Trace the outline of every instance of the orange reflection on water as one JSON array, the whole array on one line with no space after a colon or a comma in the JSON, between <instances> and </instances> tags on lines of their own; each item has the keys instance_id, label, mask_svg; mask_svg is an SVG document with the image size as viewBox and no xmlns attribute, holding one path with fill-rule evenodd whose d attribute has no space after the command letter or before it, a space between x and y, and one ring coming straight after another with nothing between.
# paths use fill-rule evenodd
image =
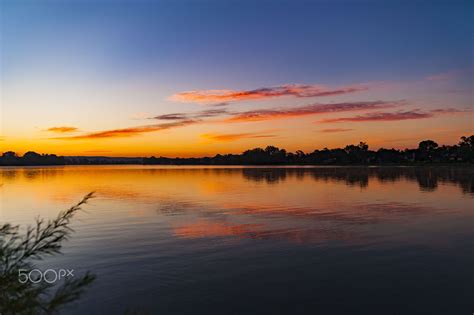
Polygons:
<instances>
[{"instance_id":1,"label":"orange reflection on water","mask_svg":"<svg viewBox=\"0 0 474 315\"><path fill-rule=\"evenodd\" d=\"M259 230L263 225L259 224L232 224L224 222L215 222L204 220L199 220L199 221L181 226L174 229L174 233L176 236L188 238L214 237L233 236L237 236L241 237L247 234L252 233Z\"/></svg>"},{"instance_id":2,"label":"orange reflection on water","mask_svg":"<svg viewBox=\"0 0 474 315\"><path fill-rule=\"evenodd\" d=\"M432 217L448 217L454 213L469 219L471 215L473 178L471 169L387 168L323 168L182 167L138 166L79 166L24 168L0 168L1 219L10 222L26 222L38 215L50 217L80 200L82 196L91 191L95 191L97 196L88 207L89 214L82 216L97 228L154 224L169 228L170 234L181 239L217 237L226 237L280 240L286 240L296 243L319 242L330 240L356 241L370 226L419 224ZM434 228L433 222L426 228Z\"/></svg>"}]
</instances>

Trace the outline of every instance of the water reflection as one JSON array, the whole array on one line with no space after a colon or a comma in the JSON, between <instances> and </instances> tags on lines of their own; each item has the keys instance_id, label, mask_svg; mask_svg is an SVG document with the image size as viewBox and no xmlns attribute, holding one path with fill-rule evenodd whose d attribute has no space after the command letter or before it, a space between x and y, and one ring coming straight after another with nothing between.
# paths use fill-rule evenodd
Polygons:
<instances>
[{"instance_id":1,"label":"water reflection","mask_svg":"<svg viewBox=\"0 0 474 315\"><path fill-rule=\"evenodd\" d=\"M417 182L421 191L435 191L440 183L450 183L459 186L463 193L474 194L474 167L469 166L459 167L351 167L271 167L265 168L257 167L233 168L217 167L196 168L176 167L142 167L118 166L121 174L117 174L117 168L111 167L102 167L101 172L118 177L124 177L128 175L137 175L141 173L157 176L162 176L172 174L180 175L195 174L202 176L215 176L240 175L248 181L263 182L270 184L276 184L289 178L304 179L311 178L316 181L333 182L342 182L347 185L364 188L368 186L371 179L375 179L380 182L393 182L404 180ZM70 176L72 172L81 172L85 168L75 167L67 167L33 168L0 168L1 180L6 183L13 181L19 176L27 180L35 181L39 178L50 178L63 175L66 171ZM90 167L90 171L93 171L94 167Z\"/></svg>"},{"instance_id":2,"label":"water reflection","mask_svg":"<svg viewBox=\"0 0 474 315\"><path fill-rule=\"evenodd\" d=\"M425 307L434 301L448 305L466 305L467 298L453 288L463 287L463 292L472 292L472 284L466 275L472 273L473 229L473 168L429 167L349 167L285 168L239 167L67 166L35 168L0 168L1 217L6 221L18 223L36 216L54 217L58 208L68 206L89 191L96 191L97 197L75 224L76 236L71 240L68 252L56 264L94 271L98 279L79 303L65 312L73 314L100 313L121 314L127 309L144 309L153 314L221 314L230 309L238 313L280 313L283 306L278 301L290 301L290 305L304 305L306 313L331 313L341 295L349 305L373 305L375 299L389 305L387 290L408 300L422 291L428 303L414 313L436 313L437 307ZM433 274L450 275L442 279L450 285L441 285ZM325 308L320 302L332 299L335 303ZM380 314L380 308L375 312L364 312L362 306L357 313ZM243 295L247 304L234 298ZM442 293L446 300L435 298ZM395 313L407 313L398 308ZM363 289L353 290L355 284Z\"/></svg>"},{"instance_id":3,"label":"water reflection","mask_svg":"<svg viewBox=\"0 0 474 315\"><path fill-rule=\"evenodd\" d=\"M416 181L422 191L435 191L439 182L445 182L459 185L464 193L474 193L474 172L472 167L467 166L463 168L443 167L433 168L435 167L344 167L336 168L332 167L324 168L274 168L268 169L248 168L242 169L242 174L246 179L254 181L264 181L269 184L284 181L288 177L304 178L307 176L311 177L317 181L321 180L326 181L341 181L348 185L356 185L363 188L368 186L370 179L374 178L381 182L392 182L403 180Z\"/></svg>"}]
</instances>

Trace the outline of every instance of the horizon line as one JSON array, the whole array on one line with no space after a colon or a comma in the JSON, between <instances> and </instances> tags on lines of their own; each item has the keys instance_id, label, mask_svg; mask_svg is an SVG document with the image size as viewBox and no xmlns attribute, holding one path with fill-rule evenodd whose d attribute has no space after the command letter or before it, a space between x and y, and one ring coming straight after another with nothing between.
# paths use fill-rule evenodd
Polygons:
<instances>
[{"instance_id":1,"label":"horizon line","mask_svg":"<svg viewBox=\"0 0 474 315\"><path fill-rule=\"evenodd\" d=\"M29 152L32 152L43 155L55 155L59 157L66 157L73 158L71 157L84 158L105 158L114 159L112 158L121 159L138 159L154 157L175 159L180 158L186 159L199 158L214 157L218 155L238 155L242 154L246 151L260 148L264 149L268 147L273 147L284 150L288 153L295 153L299 151L306 153L311 153L318 150L321 151L326 149L330 150L339 149L343 149L348 146L353 145L359 145L353 143L352 144L348 144L342 147L336 147L330 148L326 147L313 149L310 151L306 151L298 149L291 151L281 147L274 145L266 145L262 147L258 146L258 147L249 148L239 152L231 153L233 152L225 153L217 153L198 156L197 155L189 156L175 156L173 157L156 154L151 153L151 154L145 156L141 155L111 156L105 155L83 155L79 154L67 155L62 155L54 153L39 153L32 150L28 150L23 153L22 156ZM369 146L368 151L376 151L382 149L403 151L417 149L420 142L425 141L435 141L431 139L425 139L418 142L418 145L403 148L389 147L385 147L381 146L374 150L371 150ZM17 155L17 152L10 150L6 150L4 151L0 151L1 156L2 155L7 152L13 152ZM442 144L438 146L454 146L459 144L459 140L457 143L451 145L447 144ZM474 137L474 134L469 136L461 136L457 139L461 140L464 137L468 138L470 137ZM359 141L359 143L364 143L370 145L366 141Z\"/></svg>"}]
</instances>

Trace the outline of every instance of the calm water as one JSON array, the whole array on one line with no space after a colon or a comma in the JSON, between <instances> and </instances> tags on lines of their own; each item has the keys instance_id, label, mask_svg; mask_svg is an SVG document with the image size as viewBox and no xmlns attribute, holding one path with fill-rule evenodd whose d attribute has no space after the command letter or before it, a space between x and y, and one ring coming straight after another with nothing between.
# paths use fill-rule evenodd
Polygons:
<instances>
[{"instance_id":1,"label":"calm water","mask_svg":"<svg viewBox=\"0 0 474 315\"><path fill-rule=\"evenodd\" d=\"M98 278L82 298L72 306L64 310L64 314L123 314L126 310L154 314L472 314L474 310L474 169L470 168L235 168L112 166L82 166L78 167L0 168L0 220L23 225L31 223L36 216L53 217L57 212L74 204L90 191L96 191L96 196L74 220L75 235L64 245L64 254L41 262L38 266L45 268L74 268L77 275L90 269Z\"/></svg>"}]
</instances>

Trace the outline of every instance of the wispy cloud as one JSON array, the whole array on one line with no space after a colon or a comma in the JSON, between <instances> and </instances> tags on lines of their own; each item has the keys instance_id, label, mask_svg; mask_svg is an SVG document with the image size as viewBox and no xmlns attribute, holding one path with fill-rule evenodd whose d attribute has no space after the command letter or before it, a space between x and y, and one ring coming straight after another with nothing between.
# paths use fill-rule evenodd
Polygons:
<instances>
[{"instance_id":1,"label":"wispy cloud","mask_svg":"<svg viewBox=\"0 0 474 315\"><path fill-rule=\"evenodd\" d=\"M213 109L205 110L197 112L185 113L175 113L160 115L153 117L152 117L148 119L163 120L179 120L190 119L207 118L224 115L231 113L226 109L224 108L220 108L218 109Z\"/></svg>"},{"instance_id":2,"label":"wispy cloud","mask_svg":"<svg viewBox=\"0 0 474 315\"><path fill-rule=\"evenodd\" d=\"M394 121L411 120L424 119L433 117L437 115L446 114L451 114L469 112L465 110L461 110L450 108L445 109L437 109L429 111L422 111L418 109L412 110L393 112L383 112L369 113L355 116L351 117L333 118L321 120L320 123L327 123L350 122L358 122L381 121Z\"/></svg>"},{"instance_id":3,"label":"wispy cloud","mask_svg":"<svg viewBox=\"0 0 474 315\"><path fill-rule=\"evenodd\" d=\"M199 118L206 118L218 116L223 115L230 114L232 113L225 109L209 109L211 110L207 110L201 111L193 115L195 116L192 117Z\"/></svg>"},{"instance_id":4,"label":"wispy cloud","mask_svg":"<svg viewBox=\"0 0 474 315\"><path fill-rule=\"evenodd\" d=\"M472 110L466 109L461 110L461 109L450 108L446 108L444 109L438 109L432 110L429 112L436 114L450 114L465 113L472 112Z\"/></svg>"},{"instance_id":5,"label":"wispy cloud","mask_svg":"<svg viewBox=\"0 0 474 315\"><path fill-rule=\"evenodd\" d=\"M226 142L229 141L235 141L243 139L258 138L269 138L277 136L272 134L252 133L243 133L223 134L213 133L209 133L207 134L202 134L201 137L209 139L209 140Z\"/></svg>"},{"instance_id":6,"label":"wispy cloud","mask_svg":"<svg viewBox=\"0 0 474 315\"><path fill-rule=\"evenodd\" d=\"M371 101L369 102L355 102L333 103L328 103L324 104L318 103L294 107L285 107L265 109L259 109L243 112L231 111L225 108L220 108L204 110L196 112L184 113L171 113L151 117L148 119L163 120L174 120L197 119L202 119L223 116L229 116L223 122L235 122L258 121L287 118L302 116L328 113L345 112L382 109L390 108L405 105L406 101Z\"/></svg>"},{"instance_id":7,"label":"wispy cloud","mask_svg":"<svg viewBox=\"0 0 474 315\"><path fill-rule=\"evenodd\" d=\"M52 127L45 130L45 131L57 133L67 133L74 132L78 131L78 128L70 126L61 126L57 127Z\"/></svg>"},{"instance_id":8,"label":"wispy cloud","mask_svg":"<svg viewBox=\"0 0 474 315\"><path fill-rule=\"evenodd\" d=\"M188 118L188 114L182 113L173 113L169 114L159 115L151 118L151 119L162 120L179 120L186 119Z\"/></svg>"},{"instance_id":9,"label":"wispy cloud","mask_svg":"<svg viewBox=\"0 0 474 315\"><path fill-rule=\"evenodd\" d=\"M254 110L235 114L234 116L224 120L227 122L237 122L258 121L302 116L328 113L347 112L365 110L369 110L390 108L403 105L406 102L400 101L396 102L376 101L371 102L350 102L342 103L320 104L312 104L304 106L290 108L268 109Z\"/></svg>"},{"instance_id":10,"label":"wispy cloud","mask_svg":"<svg viewBox=\"0 0 474 315\"><path fill-rule=\"evenodd\" d=\"M208 104L213 106L216 107L223 107L228 105L230 104L226 102L222 102L220 103L216 103Z\"/></svg>"},{"instance_id":11,"label":"wispy cloud","mask_svg":"<svg viewBox=\"0 0 474 315\"><path fill-rule=\"evenodd\" d=\"M349 117L335 118L325 119L319 122L326 123L345 122L380 121L394 121L407 120L429 118L434 115L431 113L426 113L420 112L416 110L412 110L410 111L401 111L392 113L390 112L384 112L370 113Z\"/></svg>"},{"instance_id":12,"label":"wispy cloud","mask_svg":"<svg viewBox=\"0 0 474 315\"><path fill-rule=\"evenodd\" d=\"M164 130L191 125L200 122L197 120L182 120L182 121L167 123L158 124L141 126L126 128L109 130L102 131L89 133L82 135L73 136L65 137L57 137L52 139L61 140L85 140L92 139L111 138L128 137L137 135L147 133Z\"/></svg>"},{"instance_id":13,"label":"wispy cloud","mask_svg":"<svg viewBox=\"0 0 474 315\"><path fill-rule=\"evenodd\" d=\"M458 73L457 71L447 71L449 72L444 72L431 75L425 77L425 80L430 81L448 81L454 79Z\"/></svg>"},{"instance_id":14,"label":"wispy cloud","mask_svg":"<svg viewBox=\"0 0 474 315\"><path fill-rule=\"evenodd\" d=\"M344 128L330 128L328 129L324 129L320 130L320 132L325 133L333 133L344 132L351 131L354 129Z\"/></svg>"},{"instance_id":15,"label":"wispy cloud","mask_svg":"<svg viewBox=\"0 0 474 315\"><path fill-rule=\"evenodd\" d=\"M203 104L210 103L216 103L265 99L285 96L304 97L319 97L345 94L350 93L367 90L367 86L358 85L332 88L321 85L288 84L279 86L262 88L250 90L197 90L181 92L171 96L169 100L183 102L199 103Z\"/></svg>"}]
</instances>

